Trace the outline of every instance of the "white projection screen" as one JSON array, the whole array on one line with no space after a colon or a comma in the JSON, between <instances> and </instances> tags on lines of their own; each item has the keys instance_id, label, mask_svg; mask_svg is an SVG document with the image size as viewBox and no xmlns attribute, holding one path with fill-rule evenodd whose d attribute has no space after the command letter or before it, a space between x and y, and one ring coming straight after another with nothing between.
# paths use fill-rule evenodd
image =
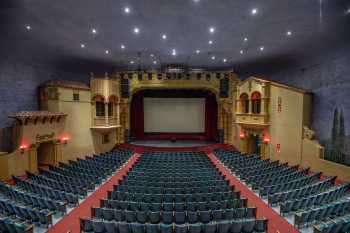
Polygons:
<instances>
[{"instance_id":1,"label":"white projection screen","mask_svg":"<svg viewBox=\"0 0 350 233\"><path fill-rule=\"evenodd\" d=\"M204 133L205 129L205 98L144 98L144 132L147 133Z\"/></svg>"}]
</instances>

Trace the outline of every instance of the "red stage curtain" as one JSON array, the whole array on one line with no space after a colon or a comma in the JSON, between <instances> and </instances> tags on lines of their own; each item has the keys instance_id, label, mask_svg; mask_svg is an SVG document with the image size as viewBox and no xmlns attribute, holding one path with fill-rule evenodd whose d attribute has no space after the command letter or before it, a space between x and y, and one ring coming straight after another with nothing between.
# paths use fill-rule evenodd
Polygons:
<instances>
[{"instance_id":1,"label":"red stage curtain","mask_svg":"<svg viewBox=\"0 0 350 233\"><path fill-rule=\"evenodd\" d=\"M212 93L210 93L207 97L206 95L205 110L205 134L206 140L210 141L211 140L216 140L217 134L217 104L215 95Z\"/></svg>"},{"instance_id":2,"label":"red stage curtain","mask_svg":"<svg viewBox=\"0 0 350 233\"><path fill-rule=\"evenodd\" d=\"M133 99L131 103L130 116L131 136L135 137L136 139L140 139L144 138L144 111L143 100L143 96L142 92L139 92L133 95Z\"/></svg>"}]
</instances>

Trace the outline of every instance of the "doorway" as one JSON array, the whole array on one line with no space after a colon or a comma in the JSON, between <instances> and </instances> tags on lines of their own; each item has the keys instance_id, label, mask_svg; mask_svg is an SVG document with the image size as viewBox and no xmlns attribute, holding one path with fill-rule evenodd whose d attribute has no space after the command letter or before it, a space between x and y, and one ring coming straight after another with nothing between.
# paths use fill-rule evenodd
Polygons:
<instances>
[{"instance_id":1,"label":"doorway","mask_svg":"<svg viewBox=\"0 0 350 233\"><path fill-rule=\"evenodd\" d=\"M37 149L37 157L38 167L43 166L51 165L55 165L56 163L55 152L54 143L51 141L47 142L44 142L39 145Z\"/></svg>"},{"instance_id":2,"label":"doorway","mask_svg":"<svg viewBox=\"0 0 350 233\"><path fill-rule=\"evenodd\" d=\"M257 134L250 134L248 140L248 151L250 154L254 154L261 155L260 144L261 146L261 140L259 135Z\"/></svg>"}]
</instances>

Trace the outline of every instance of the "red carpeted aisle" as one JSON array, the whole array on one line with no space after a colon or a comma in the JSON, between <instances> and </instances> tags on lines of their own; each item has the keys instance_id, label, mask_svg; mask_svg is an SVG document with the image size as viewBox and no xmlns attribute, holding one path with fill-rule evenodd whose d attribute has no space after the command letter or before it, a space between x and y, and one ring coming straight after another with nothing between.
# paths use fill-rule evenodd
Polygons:
<instances>
[{"instance_id":1,"label":"red carpeted aisle","mask_svg":"<svg viewBox=\"0 0 350 233\"><path fill-rule=\"evenodd\" d=\"M241 191L241 196L248 199L248 206L257 206L257 218L264 218L268 219L268 233L297 233L301 232L292 225L271 208L253 192L246 186L242 183L223 166L212 152L212 148L207 147L203 150L216 167L220 170L227 180L229 180L231 185L234 185L237 190Z\"/></svg>"},{"instance_id":2,"label":"red carpeted aisle","mask_svg":"<svg viewBox=\"0 0 350 233\"><path fill-rule=\"evenodd\" d=\"M79 218L91 218L91 207L99 207L100 203L100 199L107 199L107 190L113 190L113 185L118 184L122 180L124 175L130 170L141 155L141 153L135 153L129 160L126 165L122 168L111 178L96 191L87 198L83 202L67 215L65 216L47 232L50 233L80 233L80 223Z\"/></svg>"}]
</instances>

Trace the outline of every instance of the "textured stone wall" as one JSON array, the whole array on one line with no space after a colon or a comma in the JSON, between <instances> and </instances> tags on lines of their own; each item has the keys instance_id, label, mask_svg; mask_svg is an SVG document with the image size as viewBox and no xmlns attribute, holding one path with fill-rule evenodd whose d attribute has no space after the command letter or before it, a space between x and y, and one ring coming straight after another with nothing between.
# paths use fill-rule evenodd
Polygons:
<instances>
[{"instance_id":1,"label":"textured stone wall","mask_svg":"<svg viewBox=\"0 0 350 233\"><path fill-rule=\"evenodd\" d=\"M10 120L6 116L12 112L28 110L38 110L38 100L37 96L38 92L38 86L49 80L56 79L64 79L88 82L89 78L88 74L73 74L57 70L45 65L16 59L5 59L0 64L0 129L10 124Z\"/></svg>"}]
</instances>

